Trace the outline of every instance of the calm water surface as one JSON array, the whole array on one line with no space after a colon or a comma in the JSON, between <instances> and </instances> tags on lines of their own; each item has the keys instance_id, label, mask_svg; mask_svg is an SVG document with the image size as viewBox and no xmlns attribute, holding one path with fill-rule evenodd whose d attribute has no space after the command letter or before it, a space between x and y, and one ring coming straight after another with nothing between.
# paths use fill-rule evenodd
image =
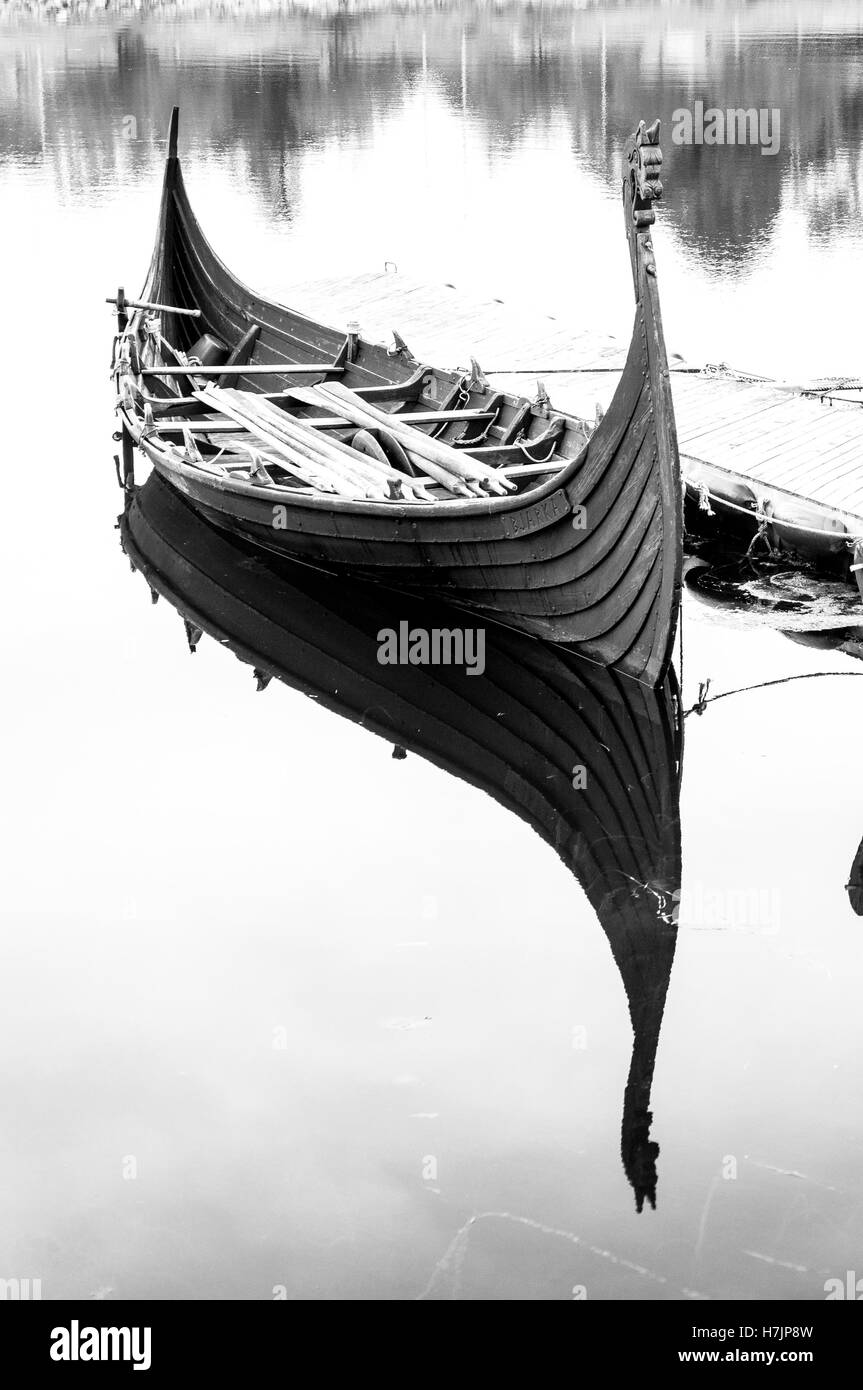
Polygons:
<instances>
[{"instance_id":1,"label":"calm water surface","mask_svg":"<svg viewBox=\"0 0 863 1390\"><path fill-rule=\"evenodd\" d=\"M735 695L687 718L681 807L684 908L659 1042L651 1103L659 1146L657 1208L638 1213L621 1159L621 1107L632 1042L626 997L606 939L582 889L545 842L486 795L415 756L395 762L386 743L283 686L255 696L251 674L209 640L190 661L180 619L127 569L113 524L121 503L112 472L109 293L142 280L152 243L166 114L178 100L189 191L219 253L260 288L383 266L488 292L626 337L630 292L617 195L618 152L634 122L694 101L781 108L781 152L670 148L657 240L669 348L691 357L780 374L860 373L863 13L839 3L522 6L183 8L56 21L8 15L0 27L4 284L6 680L4 966L1 976L0 1276L42 1278L44 1296L269 1298L277 1285L296 1298L569 1298L582 1285L590 1298L823 1298L824 1280L860 1266L863 926L845 889L863 830L859 660L797 643L747 615L686 603L683 705L709 676L712 694L795 675L835 673Z\"/></svg>"}]
</instances>

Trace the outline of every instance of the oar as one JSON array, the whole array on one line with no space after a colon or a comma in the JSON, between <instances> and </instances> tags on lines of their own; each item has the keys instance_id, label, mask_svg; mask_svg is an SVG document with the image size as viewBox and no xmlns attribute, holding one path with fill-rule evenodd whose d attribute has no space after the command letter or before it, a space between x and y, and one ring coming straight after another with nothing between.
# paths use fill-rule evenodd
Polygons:
<instances>
[{"instance_id":1,"label":"oar","mask_svg":"<svg viewBox=\"0 0 863 1390\"><path fill-rule=\"evenodd\" d=\"M451 470L424 456L421 461L423 470L437 483L457 495L471 498L479 494L477 486L460 478ZM366 415L361 407L352 405L349 412L355 424L367 428L381 428L376 418L370 414ZM316 395L318 387L308 390L296 390L295 398L309 404L321 405L321 399ZM413 437L400 440L407 454L411 458ZM412 435L425 438L413 430Z\"/></svg>"},{"instance_id":2,"label":"oar","mask_svg":"<svg viewBox=\"0 0 863 1390\"><path fill-rule=\"evenodd\" d=\"M340 495L352 498L356 498L356 491L347 487L339 488L332 479L325 477L306 469L294 460L265 453L259 453L253 449L246 434L244 439L233 439L223 447L222 456L232 461L222 464L229 471L241 467L250 469L252 476L260 479L262 471L266 480L272 484L274 480L261 468L262 464L276 466L295 477L316 491L334 495Z\"/></svg>"},{"instance_id":3,"label":"oar","mask_svg":"<svg viewBox=\"0 0 863 1390\"><path fill-rule=\"evenodd\" d=\"M207 398L220 400L227 393L234 408L251 420L259 417L265 419L271 429L288 443L297 446L301 445L323 460L334 463L338 461L353 473L376 482L386 481L391 490L406 489L423 500L430 500L423 486L414 486L410 476L394 469L390 465L363 455L339 439L323 435L304 421L300 421L271 405L243 392L218 390L214 392L211 388Z\"/></svg>"},{"instance_id":4,"label":"oar","mask_svg":"<svg viewBox=\"0 0 863 1390\"><path fill-rule=\"evenodd\" d=\"M262 411L252 411L242 398L242 394L212 388L201 396L211 404L216 401L235 419L245 422L250 430L259 431L278 443L282 449L295 451L321 468L351 483L368 497L376 496L383 500L387 495L381 485L381 479L360 466L356 460L342 458L335 450L323 447L324 441L315 436L290 435L280 422L265 420L261 423Z\"/></svg>"},{"instance_id":5,"label":"oar","mask_svg":"<svg viewBox=\"0 0 863 1390\"><path fill-rule=\"evenodd\" d=\"M225 414L230 416L271 449L276 449L277 456L286 451L286 444L277 434L258 423L251 424L242 412L234 409L231 403L222 399L222 393L218 393L219 407ZM384 497L383 493L369 492L368 484L356 478L347 477L344 472L330 471L324 475L331 484L331 489L347 496ZM286 455L283 466L289 471L298 472L302 467L306 474L305 481L309 481L307 464L311 463L314 472L320 475L322 460L308 451L297 449L300 459L292 458ZM208 405L212 405L207 392L197 393Z\"/></svg>"},{"instance_id":6,"label":"oar","mask_svg":"<svg viewBox=\"0 0 863 1390\"><path fill-rule=\"evenodd\" d=\"M372 423L393 433L410 455L422 459L426 467L430 463L456 477L466 484L484 484L492 491L500 495L515 489L515 484L502 477L491 467L461 454L391 415L363 401L339 383L322 383L315 388L316 393L338 403L337 408L344 414L352 414L360 424Z\"/></svg>"}]
</instances>

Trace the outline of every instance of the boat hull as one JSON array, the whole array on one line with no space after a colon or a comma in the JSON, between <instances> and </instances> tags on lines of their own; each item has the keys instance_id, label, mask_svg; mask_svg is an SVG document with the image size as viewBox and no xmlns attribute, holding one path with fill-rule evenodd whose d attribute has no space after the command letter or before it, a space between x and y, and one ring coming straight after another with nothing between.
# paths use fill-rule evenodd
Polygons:
<instances>
[{"instance_id":1,"label":"boat hull","mask_svg":"<svg viewBox=\"0 0 863 1390\"><path fill-rule=\"evenodd\" d=\"M404 602L374 585L353 584L277 558L211 525L163 479L153 476L129 498L120 526L122 545L134 567L182 616L192 650L205 633L253 669L260 688L274 677L406 752L414 753L482 791L531 826L556 853L583 888L607 939L626 992L633 1031L632 1057L624 1092L620 1141L622 1161L639 1209L656 1201L658 1147L650 1137L650 1093L663 1012L675 951L681 872L679 797L683 744L683 718L673 669L656 690L581 660L567 651L501 627L488 632L481 679L457 664L382 664L379 634L405 620L413 630L453 629L454 615L446 606L411 597Z\"/></svg>"},{"instance_id":2,"label":"boat hull","mask_svg":"<svg viewBox=\"0 0 863 1390\"><path fill-rule=\"evenodd\" d=\"M319 499L273 500L263 489L228 490L212 477L153 458L157 469L215 522L277 553L394 588L432 594L530 634L571 647L585 657L653 684L665 672L667 653L657 654L664 553L663 512L651 483L656 447L650 428L650 403L643 385L643 359L636 342L629 356L623 390L579 463L564 480L517 498L450 508L385 504L358 510L348 504L315 505Z\"/></svg>"},{"instance_id":3,"label":"boat hull","mask_svg":"<svg viewBox=\"0 0 863 1390\"><path fill-rule=\"evenodd\" d=\"M558 470L543 483L512 495L430 502L358 501L227 475L164 443L129 401L120 406L124 427L161 474L214 522L266 549L349 576L438 597L527 634L567 646L587 658L653 686L662 680L671 660L680 598L683 524L679 464L653 256L641 199L628 181L623 187L636 296L635 318L626 365L609 410L585 444L583 422L554 413L562 431ZM194 330L179 314L166 315L169 332L188 350L193 332L205 331L232 343L251 325L258 336L248 365L274 364L273 374L249 375L249 391L278 390L291 382L291 370L337 352L340 334L250 293L215 256L192 212L175 154L167 163L156 249L144 298L200 310ZM353 389L398 385L426 372L421 394L412 404L428 409L460 392L472 410L494 404L506 426L530 450L548 424L548 414L517 398L503 397L481 379L465 384L458 374L425 369L403 349L391 357L383 347L349 338L350 354L341 357L342 382ZM449 443L456 426L435 436Z\"/></svg>"}]
</instances>

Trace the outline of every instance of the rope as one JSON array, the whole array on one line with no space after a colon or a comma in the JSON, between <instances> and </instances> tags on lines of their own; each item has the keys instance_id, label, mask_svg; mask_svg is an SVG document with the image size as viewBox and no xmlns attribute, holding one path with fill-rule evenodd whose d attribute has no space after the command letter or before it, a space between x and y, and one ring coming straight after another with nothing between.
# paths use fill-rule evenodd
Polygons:
<instances>
[{"instance_id":1,"label":"rope","mask_svg":"<svg viewBox=\"0 0 863 1390\"><path fill-rule=\"evenodd\" d=\"M679 667L679 674L676 684L675 713L675 725L678 730L679 738L677 760L677 787L679 792L682 784L683 766L685 747L685 715L683 709L684 671L684 608L681 602L678 611Z\"/></svg>"},{"instance_id":2,"label":"rope","mask_svg":"<svg viewBox=\"0 0 863 1390\"><path fill-rule=\"evenodd\" d=\"M536 458L530 454L529 450L530 446L520 441L518 442L518 446L523 454L530 463L541 464L550 461L556 450L559 438L555 437L550 444L549 451L544 458Z\"/></svg>"},{"instance_id":3,"label":"rope","mask_svg":"<svg viewBox=\"0 0 863 1390\"><path fill-rule=\"evenodd\" d=\"M203 365L200 358L194 355L187 355L168 341L161 332L161 318L157 315L149 315L145 317L143 326L146 334L158 346L169 353L180 366L192 368Z\"/></svg>"},{"instance_id":4,"label":"rope","mask_svg":"<svg viewBox=\"0 0 863 1390\"><path fill-rule=\"evenodd\" d=\"M703 511L709 516L716 515L710 505L710 494L705 483L702 482L698 484L699 502L699 510Z\"/></svg>"},{"instance_id":5,"label":"rope","mask_svg":"<svg viewBox=\"0 0 863 1390\"><path fill-rule=\"evenodd\" d=\"M477 434L471 437L460 437L450 442L455 446L462 447L467 449L480 446L488 436L492 427L496 422L497 414L494 419L487 421L483 429Z\"/></svg>"},{"instance_id":6,"label":"rope","mask_svg":"<svg viewBox=\"0 0 863 1390\"><path fill-rule=\"evenodd\" d=\"M715 502L730 509L759 521L761 525L772 524L811 535L828 537L834 539L843 539L852 544L856 544L863 540L863 531L859 535L849 531L842 532L805 526L801 523L778 519L774 516L768 517L756 507L749 507L733 502L710 491L705 484L690 481L689 486L697 489L699 497L699 509L708 511L710 502ZM704 499L707 499L707 507L704 506Z\"/></svg>"},{"instance_id":7,"label":"rope","mask_svg":"<svg viewBox=\"0 0 863 1390\"><path fill-rule=\"evenodd\" d=\"M699 683L699 694L696 702L687 713L695 712L700 716L705 712L708 702L708 693L711 681L709 677L707 680Z\"/></svg>"},{"instance_id":8,"label":"rope","mask_svg":"<svg viewBox=\"0 0 863 1390\"><path fill-rule=\"evenodd\" d=\"M489 376L498 375L534 375L541 376L561 374L569 375L584 374L621 374L624 366L616 367L589 367L536 367L519 369L506 367L502 368L487 368L485 373ZM702 375L707 373L707 369L700 367L671 367L668 371L679 374L693 374Z\"/></svg>"},{"instance_id":9,"label":"rope","mask_svg":"<svg viewBox=\"0 0 863 1390\"><path fill-rule=\"evenodd\" d=\"M828 378L813 382L788 382L736 370L723 363L716 364L708 363L703 366L669 366L669 374L699 375L708 377L719 376L736 382L768 386L773 389L803 396L813 396L822 400L843 399L837 392L863 390L863 380L842 377ZM623 367L593 366L554 366L550 367L513 368L509 367L487 369L488 375L537 375L620 374ZM844 404L855 404L863 406L863 402L850 402L845 399Z\"/></svg>"},{"instance_id":10,"label":"rope","mask_svg":"<svg viewBox=\"0 0 863 1390\"><path fill-rule=\"evenodd\" d=\"M757 531L750 541L746 551L746 557L750 556L754 551L759 541L763 541L768 555L772 558L776 552L767 534L767 530L770 523L770 518L760 510L756 510L755 515L759 523Z\"/></svg>"},{"instance_id":11,"label":"rope","mask_svg":"<svg viewBox=\"0 0 863 1390\"><path fill-rule=\"evenodd\" d=\"M699 683L699 698L688 710L684 710L684 718L693 713L700 715L704 713L708 705L730 696L802 680L831 677L836 678L863 678L863 672L845 672L824 671L812 673L806 673L774 679L735 689L712 696L708 696L711 679Z\"/></svg>"},{"instance_id":12,"label":"rope","mask_svg":"<svg viewBox=\"0 0 863 1390\"><path fill-rule=\"evenodd\" d=\"M679 607L678 627L679 643L679 692L678 703L682 703L682 693L684 686L684 635L683 631L684 623L684 608L682 602Z\"/></svg>"}]
</instances>

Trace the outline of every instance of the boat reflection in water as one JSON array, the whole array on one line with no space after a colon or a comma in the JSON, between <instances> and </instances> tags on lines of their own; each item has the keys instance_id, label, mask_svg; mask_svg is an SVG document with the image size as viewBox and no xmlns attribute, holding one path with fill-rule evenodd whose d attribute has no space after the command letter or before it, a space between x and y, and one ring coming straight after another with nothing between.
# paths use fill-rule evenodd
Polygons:
<instances>
[{"instance_id":1,"label":"boat reflection in water","mask_svg":"<svg viewBox=\"0 0 863 1390\"><path fill-rule=\"evenodd\" d=\"M863 916L863 842L862 840L852 864L846 889L850 903L855 913L859 916Z\"/></svg>"},{"instance_id":2,"label":"boat reflection in water","mask_svg":"<svg viewBox=\"0 0 863 1390\"><path fill-rule=\"evenodd\" d=\"M191 648L208 633L254 669L260 689L274 676L394 744L394 755L408 749L484 791L528 823L555 849L584 889L608 940L626 992L635 1040L623 1105L621 1156L639 1210L656 1202L658 1145L650 1138L650 1095L658 1040L675 949L681 869L679 803L683 727L674 672L655 690L583 661L561 649L504 628L486 626L483 674L454 665L384 665L378 659L378 634L408 621L412 630L460 629L465 615L409 597L359 585L259 552L206 522L156 474L129 495L120 526L123 547L135 569L182 614Z\"/></svg>"}]
</instances>

